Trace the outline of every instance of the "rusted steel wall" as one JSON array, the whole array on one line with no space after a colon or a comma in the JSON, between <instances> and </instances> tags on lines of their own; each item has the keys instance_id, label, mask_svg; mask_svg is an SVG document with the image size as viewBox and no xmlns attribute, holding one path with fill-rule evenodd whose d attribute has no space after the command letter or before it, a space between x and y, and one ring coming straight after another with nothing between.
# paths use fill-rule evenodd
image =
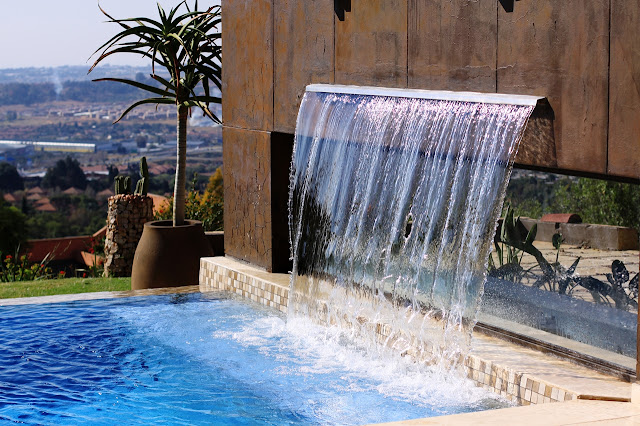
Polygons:
<instances>
[{"instance_id":1,"label":"rusted steel wall","mask_svg":"<svg viewBox=\"0 0 640 426\"><path fill-rule=\"evenodd\" d=\"M640 4L640 0L481 0L241 0L222 0L223 26L223 104L226 202L225 226L227 253L270 269L284 265L289 252L277 247L281 238L263 230L261 223L244 223L240 217L228 217L247 213L249 199L243 200L227 182L235 182L240 177L235 169L238 155L229 151L241 150L265 167L242 169L254 176L242 180L247 195L267 187L271 188L261 199L269 216L280 210L288 184L282 173L271 173L283 167L280 157L291 151L291 138L279 138L273 133L294 134L297 113L306 84L327 83L543 95L548 98L552 113L545 112L531 121L515 162L520 165L572 174L585 174L614 179L640 180ZM268 151L267 158L240 147L244 144ZM258 144L255 135L245 131L261 131ZM233 241L250 235L248 242ZM277 226L266 220L264 227Z\"/></svg>"},{"instance_id":2,"label":"rusted steel wall","mask_svg":"<svg viewBox=\"0 0 640 426\"><path fill-rule=\"evenodd\" d=\"M222 48L224 63L222 78L222 107L225 126L267 131L271 131L273 127L273 89L274 85L273 62L273 0L243 0L241 1L224 1L222 12L223 26L222 30L224 41Z\"/></svg>"}]
</instances>

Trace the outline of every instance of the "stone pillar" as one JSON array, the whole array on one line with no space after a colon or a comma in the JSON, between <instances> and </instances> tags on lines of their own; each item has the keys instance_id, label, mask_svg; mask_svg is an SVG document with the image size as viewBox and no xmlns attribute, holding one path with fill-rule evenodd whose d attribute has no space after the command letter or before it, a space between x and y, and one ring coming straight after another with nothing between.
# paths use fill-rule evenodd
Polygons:
<instances>
[{"instance_id":1,"label":"stone pillar","mask_svg":"<svg viewBox=\"0 0 640 426\"><path fill-rule=\"evenodd\" d=\"M288 225L288 203L289 169L293 146L293 135L287 134L223 127L223 133L225 214L224 215L224 232L225 254L254 264L264 268L270 272L285 272L290 271Z\"/></svg>"},{"instance_id":2,"label":"stone pillar","mask_svg":"<svg viewBox=\"0 0 640 426\"><path fill-rule=\"evenodd\" d=\"M143 231L144 223L153 220L153 201L151 197L135 194L119 194L108 198L108 210L107 227L105 243L105 253L104 276L109 277L116 277L131 276L132 267L135 251Z\"/></svg>"}]
</instances>

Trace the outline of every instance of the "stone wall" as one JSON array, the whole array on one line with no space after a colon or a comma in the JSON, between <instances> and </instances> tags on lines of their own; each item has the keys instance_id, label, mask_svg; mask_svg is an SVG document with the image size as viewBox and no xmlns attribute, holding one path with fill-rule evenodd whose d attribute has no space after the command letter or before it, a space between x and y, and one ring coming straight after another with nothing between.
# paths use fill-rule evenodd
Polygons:
<instances>
[{"instance_id":1,"label":"stone wall","mask_svg":"<svg viewBox=\"0 0 640 426\"><path fill-rule=\"evenodd\" d=\"M114 277L131 276L133 260L136 248L142 234L145 223L153 219L153 201L150 197L137 194L119 194L109 198L108 207L107 229L105 243L105 255L104 274L108 277Z\"/></svg>"}]
</instances>

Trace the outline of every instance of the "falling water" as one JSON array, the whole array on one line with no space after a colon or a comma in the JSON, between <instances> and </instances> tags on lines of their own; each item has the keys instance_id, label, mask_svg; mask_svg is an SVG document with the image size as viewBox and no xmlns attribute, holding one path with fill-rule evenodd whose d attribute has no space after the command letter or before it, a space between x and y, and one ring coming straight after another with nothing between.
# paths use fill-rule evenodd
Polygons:
<instances>
[{"instance_id":1,"label":"falling water","mask_svg":"<svg viewBox=\"0 0 640 426\"><path fill-rule=\"evenodd\" d=\"M433 359L446 359L454 364L466 349L482 292L489 253L515 151L533 106L523 106L378 96L306 92L298 116L290 189L290 232L293 261L291 314L306 314L328 323L346 323L373 339L407 352L420 345L427 347Z\"/></svg>"}]
</instances>

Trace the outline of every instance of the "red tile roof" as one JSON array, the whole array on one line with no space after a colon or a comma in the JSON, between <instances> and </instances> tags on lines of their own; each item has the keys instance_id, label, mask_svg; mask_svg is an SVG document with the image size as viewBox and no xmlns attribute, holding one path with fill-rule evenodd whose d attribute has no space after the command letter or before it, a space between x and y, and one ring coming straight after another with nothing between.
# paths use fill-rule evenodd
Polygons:
<instances>
[{"instance_id":1,"label":"red tile roof","mask_svg":"<svg viewBox=\"0 0 640 426\"><path fill-rule=\"evenodd\" d=\"M158 213L159 210L166 210L170 208L169 199L166 197L161 195L155 194L148 194L148 196L152 198L154 207L153 208L154 214Z\"/></svg>"},{"instance_id":2,"label":"red tile roof","mask_svg":"<svg viewBox=\"0 0 640 426\"><path fill-rule=\"evenodd\" d=\"M106 234L107 227L105 226L93 234L89 236L66 237L60 238L31 240L27 242L27 252L30 253L29 260L33 262L40 262L45 259L52 260L71 260L91 266L89 263L93 262L93 256L83 256L82 252L87 252L91 247L92 243L91 239L97 240L103 238Z\"/></svg>"},{"instance_id":3,"label":"red tile roof","mask_svg":"<svg viewBox=\"0 0 640 426\"><path fill-rule=\"evenodd\" d=\"M51 203L47 202L47 203L37 205L35 208L35 210L43 212L56 212L57 210Z\"/></svg>"},{"instance_id":4,"label":"red tile roof","mask_svg":"<svg viewBox=\"0 0 640 426\"><path fill-rule=\"evenodd\" d=\"M83 191L79 189L74 187L71 187L63 191L64 194L71 195L78 195L83 193Z\"/></svg>"},{"instance_id":5,"label":"red tile roof","mask_svg":"<svg viewBox=\"0 0 640 426\"><path fill-rule=\"evenodd\" d=\"M37 186L27 190L26 192L29 194L43 194L46 192L41 188Z\"/></svg>"}]
</instances>

